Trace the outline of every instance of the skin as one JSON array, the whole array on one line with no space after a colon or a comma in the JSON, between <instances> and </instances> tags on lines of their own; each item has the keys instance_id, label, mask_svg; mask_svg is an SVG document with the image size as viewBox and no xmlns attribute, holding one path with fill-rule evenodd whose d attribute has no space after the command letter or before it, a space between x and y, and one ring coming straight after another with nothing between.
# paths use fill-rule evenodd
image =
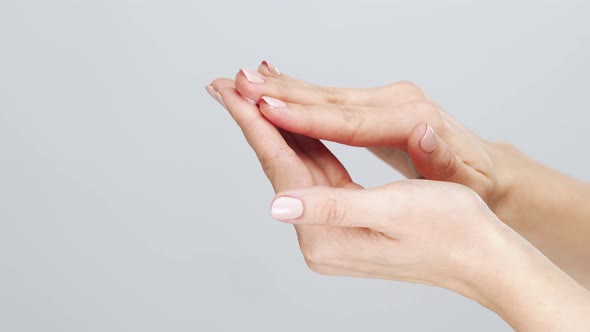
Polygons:
<instances>
[{"instance_id":1,"label":"skin","mask_svg":"<svg viewBox=\"0 0 590 332\"><path fill-rule=\"evenodd\" d=\"M249 92L244 90L242 72L235 81L223 79L213 81L214 96L227 108L256 154L277 195L274 199L288 197L300 200L304 211L298 216L284 221L295 225L300 246L306 262L312 270L325 274L380 278L429 284L450 289L473 299L497 313L518 331L581 331L590 324L590 297L587 291L557 267L528 242L498 219L485 203L501 200L503 188L496 175L490 181L478 167L488 167L490 161L462 158L449 147L447 136L433 134L427 153L420 144L429 128L422 121L412 125L406 136L388 136L391 146L377 144L379 153L393 164L403 159L403 154L387 151L405 151L421 174L428 178L442 174L456 180L449 182L418 180L409 180L367 190L354 183L342 165L317 138L322 136L310 130L297 133L297 121L308 121L291 117L284 123L277 123L285 114L272 109L252 93L247 97L258 102L259 107L243 99ZM275 95L289 101L285 91L292 89L301 100L300 106L306 106L323 93L306 83L296 83L285 76L286 87L275 89ZM333 89L326 100L353 103L391 101L393 94L365 95L368 91L347 99L334 98L334 93L354 93L348 89ZM343 139L350 144L361 145L389 134L387 130L372 130L372 134L338 136L337 128L326 124L334 140ZM333 113L329 121L338 121L333 114L347 114L341 106L334 110L316 110L312 113ZM267 71L265 85L271 81L271 77L283 79L283 75ZM467 145L464 150L481 156L477 145ZM313 117L313 128L321 132L322 122ZM483 181L472 190L465 185L476 179ZM397 98L413 99L404 90ZM410 175L413 171L405 159L405 171ZM433 124L434 131L440 132L441 124ZM341 122L342 128L361 128L356 125L348 127ZM282 129L288 122L293 127ZM443 165L444 173L436 168ZM290 103L289 110L297 108ZM346 118L356 119L357 114Z\"/></svg>"},{"instance_id":2,"label":"skin","mask_svg":"<svg viewBox=\"0 0 590 332\"><path fill-rule=\"evenodd\" d=\"M241 70L234 80L216 80L212 84L217 89L228 86L234 86L240 94L258 103L265 118L276 126L287 131L319 139L329 140L350 145L367 147L379 157L410 179L419 177L462 184L474 190L500 219L524 237L567 273L585 287L590 288L590 248L587 244L587 236L590 232L590 209L584 208L590 197L590 185L560 173L532 160L509 144L486 141L464 127L425 95L419 87L409 82L400 82L372 89L355 89L320 87L276 72L266 63L259 65L258 72L264 76L264 83L250 83ZM424 153L419 146L420 140L426 130L426 123L434 130L438 144L432 154ZM272 108L260 98L264 96L278 98L288 105L283 109Z\"/></svg>"}]
</instances>

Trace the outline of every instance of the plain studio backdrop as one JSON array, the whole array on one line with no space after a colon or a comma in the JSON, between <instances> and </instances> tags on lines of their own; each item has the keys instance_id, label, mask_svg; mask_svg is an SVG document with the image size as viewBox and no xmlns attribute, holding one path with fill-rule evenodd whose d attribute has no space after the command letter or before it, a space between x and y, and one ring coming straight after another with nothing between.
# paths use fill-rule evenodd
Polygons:
<instances>
[{"instance_id":1,"label":"plain studio backdrop","mask_svg":"<svg viewBox=\"0 0 590 332\"><path fill-rule=\"evenodd\" d=\"M255 68L265 58L289 75L330 86L369 87L401 80L417 81L443 108L486 139L510 141L534 158L576 177L589 180L588 133L590 70L590 2L586 1L319 1L314 0L286 1L180 1L41 1L3 0L0 4L0 331L507 331L511 330L495 315L474 302L443 289L390 281L320 276L307 269L300 254L292 227L271 220L268 209L273 192L254 156L231 117L203 89L215 77L234 77L240 67ZM372 187L402 178L366 150L330 144L359 184Z\"/></svg>"}]
</instances>

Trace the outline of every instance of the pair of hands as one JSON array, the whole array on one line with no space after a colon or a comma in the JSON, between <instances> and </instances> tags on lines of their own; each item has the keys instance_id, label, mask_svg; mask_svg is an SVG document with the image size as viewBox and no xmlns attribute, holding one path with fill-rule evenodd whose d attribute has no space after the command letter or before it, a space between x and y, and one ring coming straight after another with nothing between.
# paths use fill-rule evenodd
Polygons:
<instances>
[{"instance_id":1,"label":"pair of hands","mask_svg":"<svg viewBox=\"0 0 590 332\"><path fill-rule=\"evenodd\" d=\"M288 77L264 61L257 70L240 70L235 79L216 79L206 90L226 108L243 131L245 137L256 153L264 171L277 193L271 208L274 218L295 224L301 250L309 267L318 273L392 279L437 285L465 293L470 291L454 286L473 282L469 278L482 268L481 261L492 234L505 227L487 206L501 201L507 185L501 182L494 166L493 147L462 126L426 97L420 88L410 82L401 82L374 89L345 89L320 87ZM409 178L423 177L427 179L444 181L407 180L368 190L354 183L344 167L319 139L329 140L349 145L369 147L374 153Z\"/></svg>"},{"instance_id":2,"label":"pair of hands","mask_svg":"<svg viewBox=\"0 0 590 332\"><path fill-rule=\"evenodd\" d=\"M229 111L258 157L264 171L277 193L270 209L275 218L295 225L299 243L306 262L312 270L324 274L379 278L429 284L449 289L474 299L498 314L517 330L576 331L588 326L590 299L589 293L497 217L513 227L523 221L514 211L518 204L513 202L518 188L512 165L523 165L511 146L486 142L465 128L436 105L413 83L402 82L374 89L344 89L320 87L282 75L273 65L263 62L256 71L240 70L235 79L216 79L205 89ZM353 181L341 163L323 144L320 139L367 148L412 180L396 182L374 189L364 189Z\"/></svg>"}]
</instances>

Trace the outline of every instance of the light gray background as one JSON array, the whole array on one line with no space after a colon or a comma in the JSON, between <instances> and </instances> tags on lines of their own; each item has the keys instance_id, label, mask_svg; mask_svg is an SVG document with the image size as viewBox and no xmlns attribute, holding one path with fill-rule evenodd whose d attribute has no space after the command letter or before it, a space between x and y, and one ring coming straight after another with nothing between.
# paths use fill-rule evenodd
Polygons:
<instances>
[{"instance_id":1,"label":"light gray background","mask_svg":"<svg viewBox=\"0 0 590 332\"><path fill-rule=\"evenodd\" d=\"M202 88L217 76L233 77L240 66L254 67L265 57L286 73L321 84L345 86L375 86L403 79L415 81L451 113L483 137L513 142L528 154L567 173L588 180L588 114L590 7L588 1L353 1L128 1L2 1L0 8L0 331L510 331L498 317L471 301L441 289L394 282L320 276L309 271L303 263L291 227L272 221L267 213L272 191L239 130L227 114ZM371 187L401 178L398 174L362 150L331 145L359 183Z\"/></svg>"}]
</instances>

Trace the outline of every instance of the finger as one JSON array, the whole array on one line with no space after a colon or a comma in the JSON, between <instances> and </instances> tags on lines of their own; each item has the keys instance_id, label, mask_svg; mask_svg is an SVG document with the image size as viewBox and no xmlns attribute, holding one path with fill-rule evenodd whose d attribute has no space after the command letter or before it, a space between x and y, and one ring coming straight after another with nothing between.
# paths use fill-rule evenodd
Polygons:
<instances>
[{"instance_id":1,"label":"finger","mask_svg":"<svg viewBox=\"0 0 590 332\"><path fill-rule=\"evenodd\" d=\"M408 139L408 145L407 150L413 164L417 171L427 179L453 182L465 185L477 190L479 185L488 181L487 177L473 168L467 165L453 150L446 142L437 135L432 127L423 122L419 122L413 129Z\"/></svg>"},{"instance_id":2,"label":"finger","mask_svg":"<svg viewBox=\"0 0 590 332\"><path fill-rule=\"evenodd\" d=\"M210 85L214 88L216 92L221 90L225 88L235 88L235 84L234 80L227 78L220 78L213 80Z\"/></svg>"},{"instance_id":3,"label":"finger","mask_svg":"<svg viewBox=\"0 0 590 332\"><path fill-rule=\"evenodd\" d=\"M436 106L428 102L418 102L389 107L379 107L336 105L309 106L284 102L278 99L264 96L260 104L260 110L270 122L288 131L319 139L324 139L354 146L396 146L402 148L406 148L406 140L412 129L420 120L427 120L431 123L440 123L440 115Z\"/></svg>"},{"instance_id":4,"label":"finger","mask_svg":"<svg viewBox=\"0 0 590 332\"><path fill-rule=\"evenodd\" d=\"M412 83L406 82L400 82L376 88L343 88L321 87L299 80L293 79L282 73L280 75L272 74L262 64L258 72L242 68L236 76L236 87L242 95L258 102L262 96L269 96L289 102L307 105L323 105L327 104L346 105L365 105L369 106L386 105L397 105L425 98L422 90Z\"/></svg>"},{"instance_id":5,"label":"finger","mask_svg":"<svg viewBox=\"0 0 590 332\"><path fill-rule=\"evenodd\" d=\"M225 78L220 78L215 80L210 84L205 87L205 88L207 92L212 98L216 100L225 108L227 107L224 103L224 102L219 93L220 90L224 88L235 88L235 83L233 80Z\"/></svg>"},{"instance_id":6,"label":"finger","mask_svg":"<svg viewBox=\"0 0 590 332\"><path fill-rule=\"evenodd\" d=\"M353 182L348 172L342 164L321 141L301 135L293 134L303 152L320 167L322 171L326 176L329 181L329 185L336 187L342 187Z\"/></svg>"},{"instance_id":7,"label":"finger","mask_svg":"<svg viewBox=\"0 0 590 332\"><path fill-rule=\"evenodd\" d=\"M286 142L293 150L297 155L313 178L313 183L317 185L331 185L331 181L323 169L317 162L316 160L308 155L307 150L300 142L300 135L295 134L279 129L279 131Z\"/></svg>"},{"instance_id":8,"label":"finger","mask_svg":"<svg viewBox=\"0 0 590 332\"><path fill-rule=\"evenodd\" d=\"M267 77L277 77L281 75L282 75L279 69L264 59L259 66L258 68L258 72ZM282 79L288 79L285 75Z\"/></svg>"},{"instance_id":9,"label":"finger","mask_svg":"<svg viewBox=\"0 0 590 332\"><path fill-rule=\"evenodd\" d=\"M259 111L257 107L244 100L234 88L225 88L218 92L221 99L234 119L240 127L246 139L254 150L266 175L269 179L275 192L310 186L320 182L317 175L321 173L318 166L314 169L313 163L308 162L304 163L300 157L305 155L300 152L296 143L291 134L285 132L281 133L277 128L266 120ZM294 225L300 243L306 239L328 233L330 229L322 227L307 225Z\"/></svg>"},{"instance_id":10,"label":"finger","mask_svg":"<svg viewBox=\"0 0 590 332\"><path fill-rule=\"evenodd\" d=\"M310 87L318 87L310 83L302 80L298 80L279 71L275 66L268 62L269 61L264 60L258 67L258 72L266 77L274 77L278 78L281 82L290 83L294 83L293 85L305 86Z\"/></svg>"},{"instance_id":11,"label":"finger","mask_svg":"<svg viewBox=\"0 0 590 332\"><path fill-rule=\"evenodd\" d=\"M262 116L257 107L251 104L242 98L234 88L225 88L219 91L221 97L231 115L241 129L247 141L255 152L265 173L271 182L275 191L284 190L299 187L313 185L312 181L298 156L282 137L277 128L270 123Z\"/></svg>"},{"instance_id":12,"label":"finger","mask_svg":"<svg viewBox=\"0 0 590 332\"><path fill-rule=\"evenodd\" d=\"M282 221L299 225L320 225L342 227L354 227L369 228L382 232L392 232L395 228L395 220L406 215L410 215L421 208L419 195L423 190L416 186L395 183L384 187L369 190L336 188L321 186L316 186L295 191L283 192L276 195L271 206L271 214L274 218Z\"/></svg>"},{"instance_id":13,"label":"finger","mask_svg":"<svg viewBox=\"0 0 590 332\"><path fill-rule=\"evenodd\" d=\"M215 99L216 99L225 107L224 103L219 94L219 91L225 88L235 88L235 83L233 80L225 78L220 78L213 81L210 85L206 87L208 93ZM246 97L243 98L252 104L256 105L256 102Z\"/></svg>"}]
</instances>

